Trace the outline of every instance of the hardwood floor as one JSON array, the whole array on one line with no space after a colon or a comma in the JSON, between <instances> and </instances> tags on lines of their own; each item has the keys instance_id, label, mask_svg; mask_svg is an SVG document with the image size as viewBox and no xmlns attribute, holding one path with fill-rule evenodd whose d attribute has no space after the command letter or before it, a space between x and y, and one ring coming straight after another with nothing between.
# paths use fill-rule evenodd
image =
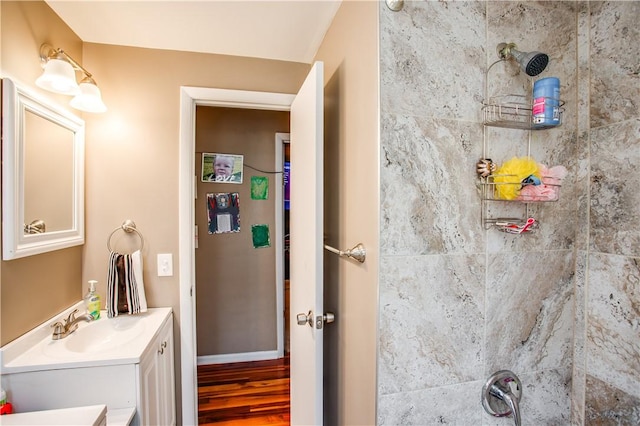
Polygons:
<instances>
[{"instance_id":1,"label":"hardwood floor","mask_svg":"<svg viewBox=\"0 0 640 426\"><path fill-rule=\"evenodd\" d=\"M208 425L225 426L229 425L240 426L275 425L281 426L290 425L289 370L289 356L276 360L198 366L198 412L199 426Z\"/></svg>"}]
</instances>

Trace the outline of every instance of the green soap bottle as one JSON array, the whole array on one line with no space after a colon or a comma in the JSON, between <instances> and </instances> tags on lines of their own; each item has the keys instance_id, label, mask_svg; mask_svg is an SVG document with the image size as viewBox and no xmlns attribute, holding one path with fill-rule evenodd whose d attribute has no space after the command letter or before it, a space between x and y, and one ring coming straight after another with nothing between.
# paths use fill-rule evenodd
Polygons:
<instances>
[{"instance_id":1,"label":"green soap bottle","mask_svg":"<svg viewBox=\"0 0 640 426\"><path fill-rule=\"evenodd\" d=\"M88 312L90 314L93 316L94 320L100 319L100 294L96 293L95 288L97 281L93 280L88 281L89 285L89 290L84 298L85 305Z\"/></svg>"}]
</instances>

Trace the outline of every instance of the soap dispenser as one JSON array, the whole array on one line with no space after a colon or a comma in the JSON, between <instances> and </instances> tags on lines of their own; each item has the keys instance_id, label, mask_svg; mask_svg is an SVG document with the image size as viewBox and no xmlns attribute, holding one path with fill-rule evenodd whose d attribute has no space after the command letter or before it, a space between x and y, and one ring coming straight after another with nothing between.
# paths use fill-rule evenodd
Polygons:
<instances>
[{"instance_id":1,"label":"soap dispenser","mask_svg":"<svg viewBox=\"0 0 640 426\"><path fill-rule=\"evenodd\" d=\"M87 293L84 298L85 305L88 312L95 320L99 319L100 315L100 297L98 293L96 293L95 288L97 281L93 280L88 281L89 285L89 289Z\"/></svg>"}]
</instances>

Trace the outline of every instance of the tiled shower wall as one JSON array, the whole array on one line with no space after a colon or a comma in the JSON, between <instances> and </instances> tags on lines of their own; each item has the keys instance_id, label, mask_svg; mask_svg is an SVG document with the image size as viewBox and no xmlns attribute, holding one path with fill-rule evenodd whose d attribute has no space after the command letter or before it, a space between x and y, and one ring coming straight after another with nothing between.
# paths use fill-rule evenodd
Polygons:
<instances>
[{"instance_id":1,"label":"tiled shower wall","mask_svg":"<svg viewBox=\"0 0 640 426\"><path fill-rule=\"evenodd\" d=\"M579 157L580 161L579 176L581 198L579 205L579 231L577 240L576 291L576 335L574 381L574 418L577 424L609 424L640 425L640 192L636 190L640 183L640 31L637 26L640 15L640 2L590 2L581 5L578 16L580 88L580 109L587 112L580 116Z\"/></svg>"},{"instance_id":2,"label":"tiled shower wall","mask_svg":"<svg viewBox=\"0 0 640 426\"><path fill-rule=\"evenodd\" d=\"M500 425L510 424L510 420L491 417L482 410L480 395L483 384L493 372L506 368L516 373L523 383L522 424L581 424L599 416L616 415L632 420L638 415L640 380L638 258L640 229L638 193L638 107L638 31L630 24L638 21L638 2L515 2L429 1L406 2L402 11L395 13L380 4L381 110L381 252L378 396L378 424ZM542 223L535 235L514 236L483 228L480 222L480 204L476 189L475 163L481 156L485 136L494 161L528 153L549 166L563 164L568 170L560 201L532 207L529 213ZM538 50L549 54L552 62L541 76L559 76L566 105L563 127L541 132L487 128L485 135L481 121L482 99L499 94L528 94L532 81L511 62L499 62L486 74L487 67L497 60L496 47L499 42L516 42L522 51ZM513 213L514 206L492 206L493 214ZM621 398L601 399L601 387Z\"/></svg>"}]
</instances>

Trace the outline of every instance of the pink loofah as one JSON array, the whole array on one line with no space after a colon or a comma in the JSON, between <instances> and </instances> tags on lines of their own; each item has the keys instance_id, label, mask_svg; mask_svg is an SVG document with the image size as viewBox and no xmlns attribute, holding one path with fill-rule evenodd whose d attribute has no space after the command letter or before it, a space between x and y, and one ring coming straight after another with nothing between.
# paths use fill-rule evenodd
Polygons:
<instances>
[{"instance_id":1,"label":"pink loofah","mask_svg":"<svg viewBox=\"0 0 640 426\"><path fill-rule=\"evenodd\" d=\"M538 164L538 166L541 177L542 184L538 185L526 185L521 189L517 199L523 201L556 201L559 196L559 190L562 180L568 173L567 169L563 166L556 166L549 168L543 164Z\"/></svg>"}]
</instances>

